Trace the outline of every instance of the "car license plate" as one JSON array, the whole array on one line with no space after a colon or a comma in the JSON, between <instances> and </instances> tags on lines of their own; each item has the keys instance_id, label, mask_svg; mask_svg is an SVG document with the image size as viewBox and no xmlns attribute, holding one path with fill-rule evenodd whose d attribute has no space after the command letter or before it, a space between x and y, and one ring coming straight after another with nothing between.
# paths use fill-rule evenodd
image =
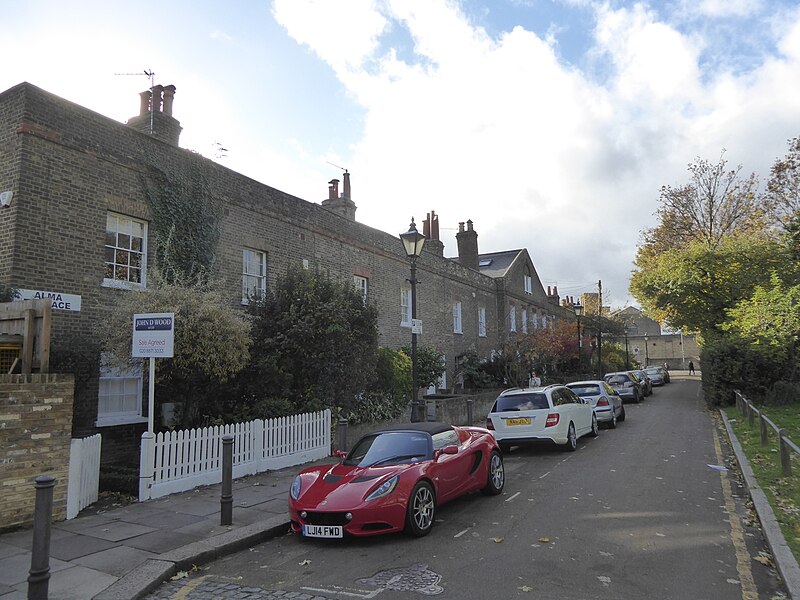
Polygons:
<instances>
[{"instance_id":1,"label":"car license plate","mask_svg":"<svg viewBox=\"0 0 800 600\"><path fill-rule=\"evenodd\" d=\"M342 526L330 526L308 525L303 525L302 534L307 537L324 538L343 538L343 530Z\"/></svg>"},{"instance_id":2,"label":"car license plate","mask_svg":"<svg viewBox=\"0 0 800 600\"><path fill-rule=\"evenodd\" d=\"M506 419L506 425L509 426L526 425L530 425L533 420L529 417L525 417L523 418L510 418Z\"/></svg>"}]
</instances>

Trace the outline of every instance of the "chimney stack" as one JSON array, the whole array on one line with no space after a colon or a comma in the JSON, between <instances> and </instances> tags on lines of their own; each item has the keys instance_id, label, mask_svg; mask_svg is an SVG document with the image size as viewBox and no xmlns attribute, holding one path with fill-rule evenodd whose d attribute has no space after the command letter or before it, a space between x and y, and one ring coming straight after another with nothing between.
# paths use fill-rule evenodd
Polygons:
<instances>
[{"instance_id":1,"label":"chimney stack","mask_svg":"<svg viewBox=\"0 0 800 600\"><path fill-rule=\"evenodd\" d=\"M177 147L179 143L179 137L182 130L179 122L172 115L174 96L176 89L174 85L163 86L155 85L149 90L140 93L140 114L126 121L128 125L139 132L147 134L161 141Z\"/></svg>"},{"instance_id":2,"label":"chimney stack","mask_svg":"<svg viewBox=\"0 0 800 600\"><path fill-rule=\"evenodd\" d=\"M478 234L473 230L473 221L469 220L466 223L467 227L465 231L464 222L459 222L459 231L456 236L457 240L459 264L470 269L479 270L479 259L477 238Z\"/></svg>"},{"instance_id":3,"label":"chimney stack","mask_svg":"<svg viewBox=\"0 0 800 600\"><path fill-rule=\"evenodd\" d=\"M351 197L350 174L346 169L343 175L343 190L341 195L339 195L338 187L339 179L332 179L329 183L329 189L328 198L322 201L321 205L325 208L351 221L355 221L355 213L357 208Z\"/></svg>"}]
</instances>

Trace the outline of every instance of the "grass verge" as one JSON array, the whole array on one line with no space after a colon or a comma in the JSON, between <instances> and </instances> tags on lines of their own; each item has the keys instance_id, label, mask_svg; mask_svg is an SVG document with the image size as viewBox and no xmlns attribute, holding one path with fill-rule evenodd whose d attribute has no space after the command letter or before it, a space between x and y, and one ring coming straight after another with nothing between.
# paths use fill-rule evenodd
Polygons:
<instances>
[{"instance_id":1,"label":"grass verge","mask_svg":"<svg viewBox=\"0 0 800 600\"><path fill-rule=\"evenodd\" d=\"M735 407L729 407L724 410L741 445L756 478L771 505L788 545L796 558L800 563L800 458L792 451L792 475L782 476L781 469L779 445L777 435L772 428L768 428L769 436L768 445L762 447L758 418L752 428ZM766 407L763 413L780 428L784 429L785 434L796 444L800 445L800 407L796 406Z\"/></svg>"}]
</instances>

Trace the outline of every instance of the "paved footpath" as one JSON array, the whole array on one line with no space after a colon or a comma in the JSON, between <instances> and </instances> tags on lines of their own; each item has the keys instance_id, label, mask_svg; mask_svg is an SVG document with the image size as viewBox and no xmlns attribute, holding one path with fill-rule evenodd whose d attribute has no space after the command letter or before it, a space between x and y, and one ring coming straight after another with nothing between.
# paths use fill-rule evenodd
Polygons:
<instances>
[{"instance_id":1,"label":"paved footpath","mask_svg":"<svg viewBox=\"0 0 800 600\"><path fill-rule=\"evenodd\" d=\"M161 498L102 511L88 507L75 519L54 523L51 530L49 600L128 600L144 597L178 572L287 533L289 528L287 499L290 486L300 467L290 467L239 479L233 482L233 526L220 526L221 484L207 486ZM31 565L32 529L26 529L0 535L0 600L22 600L27 598L27 579ZM275 595L231 595L225 597L269 599L283 597ZM332 457L317 462L335 462Z\"/></svg>"}]
</instances>

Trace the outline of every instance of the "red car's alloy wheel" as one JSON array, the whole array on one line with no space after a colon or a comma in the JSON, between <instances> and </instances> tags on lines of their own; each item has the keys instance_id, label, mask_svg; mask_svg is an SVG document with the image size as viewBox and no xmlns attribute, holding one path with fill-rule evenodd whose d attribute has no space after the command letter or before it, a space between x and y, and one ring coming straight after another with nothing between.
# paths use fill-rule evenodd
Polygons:
<instances>
[{"instance_id":1,"label":"red car's alloy wheel","mask_svg":"<svg viewBox=\"0 0 800 600\"><path fill-rule=\"evenodd\" d=\"M433 489L428 482L420 481L415 487L411 495L407 510L406 531L412 535L419 537L423 536L430 532L434 522L435 506L435 501Z\"/></svg>"}]
</instances>

